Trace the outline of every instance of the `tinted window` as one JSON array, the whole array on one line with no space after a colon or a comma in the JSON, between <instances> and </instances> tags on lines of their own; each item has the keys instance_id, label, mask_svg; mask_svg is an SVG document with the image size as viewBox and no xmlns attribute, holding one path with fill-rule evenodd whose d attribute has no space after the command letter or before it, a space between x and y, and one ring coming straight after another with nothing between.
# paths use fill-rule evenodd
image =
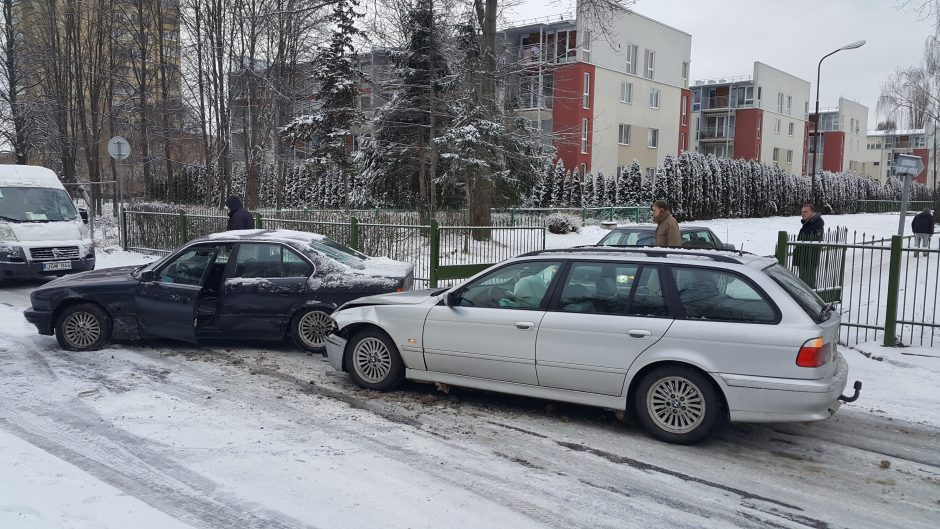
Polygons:
<instances>
[{"instance_id":1,"label":"tinted window","mask_svg":"<svg viewBox=\"0 0 940 529\"><path fill-rule=\"evenodd\" d=\"M466 286L460 296L460 305L465 306L496 308L534 309L539 307L547 294L548 287L560 267L560 262L531 261L519 263L500 268L478 279Z\"/></svg>"},{"instance_id":2,"label":"tinted window","mask_svg":"<svg viewBox=\"0 0 940 529\"><path fill-rule=\"evenodd\" d=\"M559 303L560 310L569 312L640 316L659 316L667 314L658 275L656 268L646 268L638 275L638 266L633 264L599 263L576 263L571 268L562 291Z\"/></svg>"},{"instance_id":3,"label":"tinted window","mask_svg":"<svg viewBox=\"0 0 940 529\"><path fill-rule=\"evenodd\" d=\"M246 278L274 278L307 277L312 273L311 266L293 251L279 244L269 243L260 243L256 244L241 244L236 259L235 277Z\"/></svg>"},{"instance_id":4,"label":"tinted window","mask_svg":"<svg viewBox=\"0 0 940 529\"><path fill-rule=\"evenodd\" d=\"M803 309L811 318L818 319L826 307L826 303L811 289L807 285L788 270L778 264L774 264L763 271L768 275L788 293Z\"/></svg>"},{"instance_id":5,"label":"tinted window","mask_svg":"<svg viewBox=\"0 0 940 529\"><path fill-rule=\"evenodd\" d=\"M188 285L200 285L207 269L216 257L219 250L215 247L202 247L189 250L171 261L159 271L159 282Z\"/></svg>"},{"instance_id":6,"label":"tinted window","mask_svg":"<svg viewBox=\"0 0 940 529\"><path fill-rule=\"evenodd\" d=\"M760 323L776 323L777 316L772 304L747 281L742 277L730 272L709 269L672 267L672 272L677 288L680 302L688 319L695 319Z\"/></svg>"},{"instance_id":7,"label":"tinted window","mask_svg":"<svg viewBox=\"0 0 940 529\"><path fill-rule=\"evenodd\" d=\"M714 248L717 246L711 234L708 230L697 230L682 233L682 246L690 248Z\"/></svg>"},{"instance_id":8,"label":"tinted window","mask_svg":"<svg viewBox=\"0 0 940 529\"><path fill-rule=\"evenodd\" d=\"M651 246L655 245L655 235L654 231L640 230L618 230L610 233L600 241L599 245L616 246Z\"/></svg>"}]
</instances>

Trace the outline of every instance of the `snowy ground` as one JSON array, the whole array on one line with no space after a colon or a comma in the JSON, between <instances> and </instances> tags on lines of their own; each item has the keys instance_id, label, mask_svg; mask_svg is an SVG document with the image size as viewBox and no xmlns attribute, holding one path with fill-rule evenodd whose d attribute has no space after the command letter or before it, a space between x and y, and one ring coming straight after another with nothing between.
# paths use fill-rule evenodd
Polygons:
<instances>
[{"instance_id":1,"label":"snowy ground","mask_svg":"<svg viewBox=\"0 0 940 529\"><path fill-rule=\"evenodd\" d=\"M715 439L694 448L661 444L604 410L455 389L445 395L431 386L413 384L389 395L360 390L323 360L282 344L221 344L201 346L173 343L118 344L94 354L62 352L52 337L39 336L21 315L35 282L0 286L0 528L67 528L494 527L666 527L831 528L934 527L940 518L940 357L937 349L886 349L871 343L846 351L852 378L864 380L862 398L824 423L726 426ZM99 268L129 264L153 258L120 251L99 251ZM757 220L739 221L737 243L760 239Z\"/></svg>"}]
</instances>

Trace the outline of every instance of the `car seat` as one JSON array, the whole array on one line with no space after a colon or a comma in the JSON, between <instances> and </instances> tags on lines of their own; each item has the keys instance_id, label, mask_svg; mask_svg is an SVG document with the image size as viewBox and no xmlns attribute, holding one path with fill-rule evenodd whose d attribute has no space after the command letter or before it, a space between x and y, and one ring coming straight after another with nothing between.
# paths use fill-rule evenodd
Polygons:
<instances>
[{"instance_id":1,"label":"car seat","mask_svg":"<svg viewBox=\"0 0 940 529\"><path fill-rule=\"evenodd\" d=\"M564 289L562 294L561 305L563 310L567 311L584 313L595 312L594 303L591 300L591 294L587 287L581 284L575 283L569 283Z\"/></svg>"}]
</instances>

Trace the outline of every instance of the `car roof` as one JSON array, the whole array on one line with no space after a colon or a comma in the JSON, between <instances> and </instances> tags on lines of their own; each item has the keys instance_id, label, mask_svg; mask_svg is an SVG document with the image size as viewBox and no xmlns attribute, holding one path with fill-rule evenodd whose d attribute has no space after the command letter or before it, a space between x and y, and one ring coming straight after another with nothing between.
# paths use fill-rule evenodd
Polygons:
<instances>
[{"instance_id":1,"label":"car roof","mask_svg":"<svg viewBox=\"0 0 940 529\"><path fill-rule=\"evenodd\" d=\"M700 264L704 261L734 265L744 265L754 268L763 269L777 262L774 257L764 257L737 251L726 251L695 249L652 247L590 246L580 246L578 247L535 251L520 255L519 258L535 258L556 257L570 259L589 257L588 258L615 261L636 261L637 259L676 263L684 261Z\"/></svg>"},{"instance_id":2,"label":"car roof","mask_svg":"<svg viewBox=\"0 0 940 529\"><path fill-rule=\"evenodd\" d=\"M658 226L653 223L643 223L639 224L618 225L610 231L653 230ZM680 230L705 230L710 228L700 225L688 224L680 223L679 226Z\"/></svg>"},{"instance_id":3,"label":"car roof","mask_svg":"<svg viewBox=\"0 0 940 529\"><path fill-rule=\"evenodd\" d=\"M313 233L282 229L252 229L250 230L235 230L215 233L195 239L190 243L211 242L271 242L294 243L308 245L315 241L324 240L328 238L324 235Z\"/></svg>"}]
</instances>

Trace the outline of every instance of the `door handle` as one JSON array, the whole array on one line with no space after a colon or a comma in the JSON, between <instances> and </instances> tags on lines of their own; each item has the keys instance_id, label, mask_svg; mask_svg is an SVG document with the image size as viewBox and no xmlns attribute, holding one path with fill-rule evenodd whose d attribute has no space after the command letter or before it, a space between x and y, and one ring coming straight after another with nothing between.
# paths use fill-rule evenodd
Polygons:
<instances>
[{"instance_id":1,"label":"door handle","mask_svg":"<svg viewBox=\"0 0 940 529\"><path fill-rule=\"evenodd\" d=\"M521 322L516 322L515 325L517 329L524 330L530 330L535 324L534 322L530 322L520 321Z\"/></svg>"},{"instance_id":2,"label":"door handle","mask_svg":"<svg viewBox=\"0 0 940 529\"><path fill-rule=\"evenodd\" d=\"M638 338L640 339L645 338L651 336L651 332L647 330L629 330L628 335L634 338Z\"/></svg>"}]
</instances>

